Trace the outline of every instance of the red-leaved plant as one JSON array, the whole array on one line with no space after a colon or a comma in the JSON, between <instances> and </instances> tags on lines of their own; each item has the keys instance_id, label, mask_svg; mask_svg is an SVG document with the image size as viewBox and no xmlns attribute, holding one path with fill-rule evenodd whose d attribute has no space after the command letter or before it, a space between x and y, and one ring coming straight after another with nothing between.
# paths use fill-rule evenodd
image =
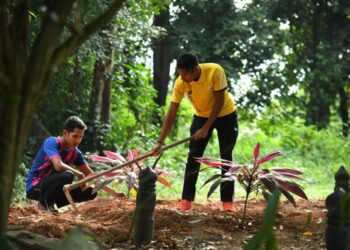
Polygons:
<instances>
[{"instance_id":1,"label":"red-leaved plant","mask_svg":"<svg viewBox=\"0 0 350 250\"><path fill-rule=\"evenodd\" d=\"M197 161L208 166L220 169L224 166L228 169L223 177L219 174L215 174L205 181L203 186L215 180L216 180L209 189L207 197L209 197L222 182L237 180L239 184L243 187L246 193L243 217L243 223L245 218L247 202L249 196L252 192L262 190L266 199L269 194L266 190L272 193L278 189L283 194L294 207L296 207L296 203L294 198L291 193L292 193L304 199L308 200L308 199L301 186L292 180L304 180L300 177L303 173L297 170L285 168L275 168L261 169L260 166L264 163L272 160L281 155L280 151L273 152L263 157L259 157L260 145L258 142L254 149L253 154L254 160L252 165L239 165L231 161L220 159L207 158L205 157L197 158Z\"/></svg>"},{"instance_id":2,"label":"red-leaved plant","mask_svg":"<svg viewBox=\"0 0 350 250\"><path fill-rule=\"evenodd\" d=\"M108 163L115 166L128 161L133 161L129 165L121 169L116 170L105 175L104 176L105 181L109 183L114 180L117 180L117 183L113 186L118 186L119 184L124 183L127 185L128 191L128 198L132 190L138 191L138 175L141 170L144 166L141 160L140 162L134 161L140 153L138 148L133 151L128 150L127 155L127 160L122 155L118 153L105 150L103 152L105 156L91 155L86 156L94 162L99 162L98 166L101 166L107 168L111 167L100 163ZM171 174L164 170L155 167L159 159L159 157L155 162L152 167L157 175L157 181L170 188L172 187L169 182L161 176L167 177L171 177Z\"/></svg>"}]
</instances>

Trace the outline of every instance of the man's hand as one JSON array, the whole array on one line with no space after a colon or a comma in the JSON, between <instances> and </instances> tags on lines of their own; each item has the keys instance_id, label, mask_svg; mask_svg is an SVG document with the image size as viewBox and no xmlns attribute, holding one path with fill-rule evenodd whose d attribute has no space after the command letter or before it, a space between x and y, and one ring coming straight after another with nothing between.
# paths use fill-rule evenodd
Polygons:
<instances>
[{"instance_id":1,"label":"man's hand","mask_svg":"<svg viewBox=\"0 0 350 250\"><path fill-rule=\"evenodd\" d=\"M82 172L76 171L75 170L74 175L79 179L77 180L81 180L85 178L85 176ZM85 191L88 187L86 183L84 185L83 183L80 187L82 191Z\"/></svg>"},{"instance_id":2,"label":"man's hand","mask_svg":"<svg viewBox=\"0 0 350 250\"><path fill-rule=\"evenodd\" d=\"M77 171L74 173L75 175L78 179L79 180L81 180L85 178L85 175L81 172Z\"/></svg>"},{"instance_id":3,"label":"man's hand","mask_svg":"<svg viewBox=\"0 0 350 250\"><path fill-rule=\"evenodd\" d=\"M204 127L201 128L194 133L194 135L193 135L195 140L204 139L208 134L208 129L207 129Z\"/></svg>"},{"instance_id":4,"label":"man's hand","mask_svg":"<svg viewBox=\"0 0 350 250\"><path fill-rule=\"evenodd\" d=\"M151 151L153 155L153 156L157 156L161 154L162 150L161 151L162 145L162 144L159 140L156 145L155 145Z\"/></svg>"}]
</instances>

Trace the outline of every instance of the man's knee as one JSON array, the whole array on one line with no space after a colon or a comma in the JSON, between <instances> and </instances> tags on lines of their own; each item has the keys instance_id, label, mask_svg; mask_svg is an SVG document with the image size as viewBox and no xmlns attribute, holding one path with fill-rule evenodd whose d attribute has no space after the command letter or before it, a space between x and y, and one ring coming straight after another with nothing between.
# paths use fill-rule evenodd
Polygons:
<instances>
[{"instance_id":1,"label":"man's knee","mask_svg":"<svg viewBox=\"0 0 350 250\"><path fill-rule=\"evenodd\" d=\"M64 171L63 173L62 171L60 178L61 176L61 179L64 184L68 184L72 183L74 178L74 174L70 171Z\"/></svg>"},{"instance_id":2,"label":"man's knee","mask_svg":"<svg viewBox=\"0 0 350 250\"><path fill-rule=\"evenodd\" d=\"M96 198L97 196L97 192L96 192L92 194L93 190L94 189L90 187L82 193L84 193L83 197L84 196L83 200L87 201L88 200L92 200Z\"/></svg>"}]
</instances>

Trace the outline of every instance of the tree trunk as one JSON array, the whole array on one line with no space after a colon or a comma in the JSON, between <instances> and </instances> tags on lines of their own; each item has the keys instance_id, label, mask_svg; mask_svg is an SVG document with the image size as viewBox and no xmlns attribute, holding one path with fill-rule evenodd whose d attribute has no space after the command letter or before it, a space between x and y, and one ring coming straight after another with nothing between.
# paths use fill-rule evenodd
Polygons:
<instances>
[{"instance_id":1,"label":"tree trunk","mask_svg":"<svg viewBox=\"0 0 350 250\"><path fill-rule=\"evenodd\" d=\"M89 107L88 120L87 122L88 128L82 148L90 152L102 151L104 142L103 138L108 129L108 124L110 124L110 104L111 100L112 78L114 62L114 54L115 50L111 44L109 36L104 36L104 44L106 49L101 57L95 62L93 82L91 91ZM112 25L106 26L105 32L101 32L101 34L114 34L114 29Z\"/></svg>"},{"instance_id":2,"label":"tree trunk","mask_svg":"<svg viewBox=\"0 0 350 250\"><path fill-rule=\"evenodd\" d=\"M122 7L123 0L115 0L103 13L65 41L61 43L61 35L74 1L68 0L48 1L47 10L41 24L41 30L33 43L33 47L29 47L28 36L31 24L29 22L29 0L21 0L13 9L13 1L1 1L0 6L0 120L0 216L0 240L4 238L7 225L7 218L17 169L21 160L31 120L38 108L40 102L46 95L51 80L61 65L66 61L67 57L74 53L78 47L99 29L112 19L117 11ZM27 55L28 51L32 54Z\"/></svg>"},{"instance_id":3,"label":"tree trunk","mask_svg":"<svg viewBox=\"0 0 350 250\"><path fill-rule=\"evenodd\" d=\"M101 115L100 113L101 118L101 122L105 124L110 124L110 105L111 101L112 83L113 74L114 62L114 57L115 49L112 47L110 47L110 50L108 54L108 59L106 63L106 72L104 81L104 85L102 97L101 110Z\"/></svg>"},{"instance_id":4,"label":"tree trunk","mask_svg":"<svg viewBox=\"0 0 350 250\"><path fill-rule=\"evenodd\" d=\"M70 108L75 112L73 112L74 114L77 110L77 108L75 104L76 103L77 95L78 84L79 74L79 56L77 52L74 56L74 63L72 76L71 81L71 93L70 104Z\"/></svg>"},{"instance_id":5,"label":"tree trunk","mask_svg":"<svg viewBox=\"0 0 350 250\"><path fill-rule=\"evenodd\" d=\"M154 75L153 84L154 87L157 91L157 96L155 101L160 107L165 105L168 88L168 86L170 79L170 65L172 58L171 50L172 46L170 34L168 33L164 37L159 39L154 42L153 51L153 77ZM162 27L169 31L170 24L169 23L169 8L168 8L162 12L154 18L154 25Z\"/></svg>"},{"instance_id":6,"label":"tree trunk","mask_svg":"<svg viewBox=\"0 0 350 250\"><path fill-rule=\"evenodd\" d=\"M310 66L310 81L308 85L308 90L310 98L308 105L307 116L307 125L316 125L317 129L322 129L327 127L329 123L330 119L330 98L327 87L329 83L322 81L320 75L323 73L319 66L317 57L318 53L321 53L318 48L320 44L323 35L322 32L324 28L322 17L326 8L322 2L323 1L313 0L314 6L314 11L312 19L312 36L311 53L310 57L311 61Z\"/></svg>"},{"instance_id":7,"label":"tree trunk","mask_svg":"<svg viewBox=\"0 0 350 250\"><path fill-rule=\"evenodd\" d=\"M343 136L348 137L349 127L349 120L348 101L348 95L345 90L343 84L341 87L340 85L338 89L339 91L340 101L339 108L339 112L342 122L342 130ZM344 79L345 82L348 79Z\"/></svg>"},{"instance_id":8,"label":"tree trunk","mask_svg":"<svg viewBox=\"0 0 350 250\"><path fill-rule=\"evenodd\" d=\"M100 124L100 112L102 100L102 95L104 86L105 66L103 59L98 59L95 63L94 69L94 73L89 105L88 118L87 124L88 128L86 132L84 141L82 147L85 151L94 152L97 150L97 140L98 132Z\"/></svg>"}]
</instances>

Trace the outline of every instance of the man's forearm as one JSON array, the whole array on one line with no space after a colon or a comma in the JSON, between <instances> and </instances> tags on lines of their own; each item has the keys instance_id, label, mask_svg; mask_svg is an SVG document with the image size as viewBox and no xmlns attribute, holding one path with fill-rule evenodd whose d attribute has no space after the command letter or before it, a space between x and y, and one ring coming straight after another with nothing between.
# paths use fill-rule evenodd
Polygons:
<instances>
[{"instance_id":1,"label":"man's forearm","mask_svg":"<svg viewBox=\"0 0 350 250\"><path fill-rule=\"evenodd\" d=\"M60 170L59 171L69 170L69 171L73 172L73 174L77 175L77 174L81 173L80 172L64 163L63 163L59 166Z\"/></svg>"},{"instance_id":2,"label":"man's forearm","mask_svg":"<svg viewBox=\"0 0 350 250\"><path fill-rule=\"evenodd\" d=\"M164 141L171 129L175 119L175 117L171 115L167 115L162 127L162 130L159 136L158 141L158 142L163 143Z\"/></svg>"}]
</instances>

